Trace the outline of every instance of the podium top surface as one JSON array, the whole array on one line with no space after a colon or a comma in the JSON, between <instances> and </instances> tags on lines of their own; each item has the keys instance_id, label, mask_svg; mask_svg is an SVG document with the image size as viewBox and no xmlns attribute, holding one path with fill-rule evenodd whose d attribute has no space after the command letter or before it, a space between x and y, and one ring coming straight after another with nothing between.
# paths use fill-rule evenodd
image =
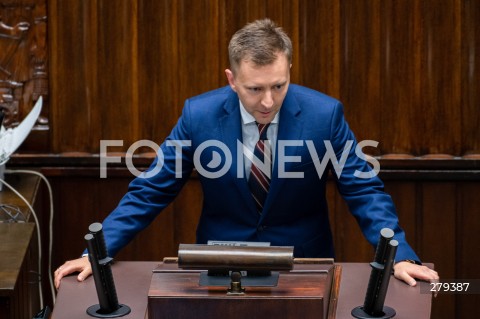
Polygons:
<instances>
[{"instance_id":1,"label":"podium top surface","mask_svg":"<svg viewBox=\"0 0 480 319\"><path fill-rule=\"evenodd\" d=\"M112 267L119 302L127 305L133 310L130 314L121 318L144 318L147 310L148 296L152 275L152 271L158 267L159 262L117 262ZM86 309L93 304L98 304L93 278L91 277L80 283L76 281L76 276L70 276L63 279L57 297L56 303L53 310L52 319L68 318L75 319L80 318L85 319L90 317L86 313ZM351 310L363 303L371 269L368 263L338 263L342 268L341 279L335 318L352 318ZM385 304L397 311L396 319L409 318L430 318L431 304L431 294L420 293L420 286L429 284L424 282L418 282L417 287L410 287L401 281L391 278Z\"/></svg>"}]
</instances>

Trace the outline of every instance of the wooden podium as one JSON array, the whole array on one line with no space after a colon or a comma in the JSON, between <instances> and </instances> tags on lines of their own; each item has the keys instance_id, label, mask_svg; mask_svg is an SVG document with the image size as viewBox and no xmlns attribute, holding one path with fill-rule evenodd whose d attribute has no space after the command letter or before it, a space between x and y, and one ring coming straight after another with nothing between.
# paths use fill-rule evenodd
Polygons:
<instances>
[{"instance_id":1,"label":"wooden podium","mask_svg":"<svg viewBox=\"0 0 480 319\"><path fill-rule=\"evenodd\" d=\"M132 311L129 315L120 318L131 319L148 318L147 311L153 276L152 270L167 266L155 261L142 262L120 261L112 266L119 302L128 305ZM338 295L338 300L330 297L327 318L348 319L352 319L351 310L363 303L371 269L369 263L335 263L341 267L341 281L334 279L334 283L340 287L332 285L331 291L336 288L334 295ZM98 303L94 282L92 277L87 278L84 282L77 282L75 274L63 279L56 300L51 319L93 319L86 312L87 307ZM394 308L397 312L395 319L429 319L432 302L432 294L421 293L428 290L429 283L419 281L416 287L411 287L398 280L391 278L385 304ZM188 318L199 318L203 314L198 310L194 317ZM182 318L168 315L163 318ZM254 310L252 306L248 305L251 314ZM299 294L298 290L289 292L293 294ZM173 312L177 313L181 311L173 309ZM269 314L266 318L275 318ZM289 318L300 318L294 315ZM253 316L249 315L245 319L249 319ZM195 286L199 282L195 279ZM317 318L321 318L321 313Z\"/></svg>"},{"instance_id":2,"label":"wooden podium","mask_svg":"<svg viewBox=\"0 0 480 319\"><path fill-rule=\"evenodd\" d=\"M295 264L293 270L279 272L278 284L272 287L246 286L244 294L236 295L227 293L228 286L199 286L201 270L183 270L178 268L177 264L161 263L153 272L150 288L148 294L148 319L173 318L206 318L213 319L218 318L241 319L274 318L314 318L318 319L329 318L334 318L340 282L341 266L332 264Z\"/></svg>"}]
</instances>

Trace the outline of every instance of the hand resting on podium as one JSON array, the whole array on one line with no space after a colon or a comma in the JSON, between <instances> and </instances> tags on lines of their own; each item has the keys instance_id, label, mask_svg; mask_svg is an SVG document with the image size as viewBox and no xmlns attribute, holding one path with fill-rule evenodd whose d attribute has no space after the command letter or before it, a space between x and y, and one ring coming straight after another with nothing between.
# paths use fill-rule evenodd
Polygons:
<instances>
[{"instance_id":1,"label":"hand resting on podium","mask_svg":"<svg viewBox=\"0 0 480 319\"><path fill-rule=\"evenodd\" d=\"M417 281L414 279L428 281L435 281L439 279L439 275L436 271L431 269L426 266L414 264L406 261L395 263L394 268L394 277L402 281L411 286L416 286ZM79 272L76 279L80 282L84 281L86 278L92 274L92 269L88 257L82 257L77 259L68 261L66 262L55 271L55 285L58 290L62 278L72 273Z\"/></svg>"},{"instance_id":2,"label":"hand resting on podium","mask_svg":"<svg viewBox=\"0 0 480 319\"><path fill-rule=\"evenodd\" d=\"M67 261L54 272L54 280L55 286L58 290L62 278L72 273L79 272L77 279L80 282L84 281L88 277L92 274L92 270L91 265L87 256L72 260Z\"/></svg>"},{"instance_id":3,"label":"hand resting on podium","mask_svg":"<svg viewBox=\"0 0 480 319\"><path fill-rule=\"evenodd\" d=\"M417 285L417 283L415 279L422 280L430 282L439 280L439 275L435 270L431 269L426 266L414 264L406 261L402 261L394 264L394 274L395 278L403 281L412 287Z\"/></svg>"}]
</instances>

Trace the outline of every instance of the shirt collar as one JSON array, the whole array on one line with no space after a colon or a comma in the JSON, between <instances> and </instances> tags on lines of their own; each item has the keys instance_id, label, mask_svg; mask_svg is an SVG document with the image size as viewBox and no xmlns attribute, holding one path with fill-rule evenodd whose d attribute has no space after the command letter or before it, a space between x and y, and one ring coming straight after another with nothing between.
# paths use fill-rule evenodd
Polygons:
<instances>
[{"instance_id":1,"label":"shirt collar","mask_svg":"<svg viewBox=\"0 0 480 319\"><path fill-rule=\"evenodd\" d=\"M241 116L242 118L243 125L245 125L256 122L255 121L255 118L247 111L240 100L239 100ZM279 115L280 111L279 113L278 111L271 123L277 124L278 123Z\"/></svg>"}]
</instances>

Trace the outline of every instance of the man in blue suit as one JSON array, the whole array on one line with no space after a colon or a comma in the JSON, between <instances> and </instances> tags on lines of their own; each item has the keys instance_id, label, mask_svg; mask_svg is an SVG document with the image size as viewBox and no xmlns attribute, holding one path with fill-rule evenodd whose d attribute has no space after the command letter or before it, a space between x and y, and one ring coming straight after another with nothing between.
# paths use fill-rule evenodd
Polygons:
<instances>
[{"instance_id":1,"label":"man in blue suit","mask_svg":"<svg viewBox=\"0 0 480 319\"><path fill-rule=\"evenodd\" d=\"M293 246L295 257L333 257L334 253L325 192L328 172L332 171L340 192L369 242L376 246L381 228L392 228L399 243L396 257L395 276L413 286L417 283L414 278L425 280L439 279L435 271L420 265L420 260L406 241L404 232L400 227L392 200L383 190L383 185L365 159L361 150L361 143L357 143L343 116L343 107L337 100L318 92L290 83L292 45L287 35L270 20L266 19L248 24L233 36L229 45L230 69L225 70L229 85L187 100L181 117L169 136L161 146L156 159L150 168L130 184L128 192L103 224L109 255L113 256L144 228L170 203L174 200L194 168L198 171L204 195L203 207L197 230L197 243L205 243L209 240L270 242L274 246ZM64 263L55 273L55 283L58 288L61 277L79 270L78 280L84 280L92 271L86 257ZM254 194L249 184L259 181L261 195ZM263 160L252 163L252 158L257 158L257 146L264 152ZM259 126L266 135L260 148L257 143L260 137Z\"/></svg>"}]
</instances>

